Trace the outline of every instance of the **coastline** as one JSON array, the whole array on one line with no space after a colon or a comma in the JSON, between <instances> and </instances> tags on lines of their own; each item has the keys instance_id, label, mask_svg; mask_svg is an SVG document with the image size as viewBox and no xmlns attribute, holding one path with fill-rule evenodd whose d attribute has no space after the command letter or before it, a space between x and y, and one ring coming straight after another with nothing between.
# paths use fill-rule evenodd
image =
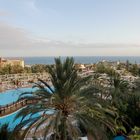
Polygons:
<instances>
[{"instance_id":1,"label":"coastline","mask_svg":"<svg viewBox=\"0 0 140 140\"><path fill-rule=\"evenodd\" d=\"M98 62L103 60L110 61L115 61L126 62L128 60L132 63L134 64L136 62L138 64L140 64L140 56L69 56L74 58L76 63L83 64L94 64ZM8 58L21 58L26 62L24 63L28 65L43 64L48 64L46 65L54 64L54 58L55 58L60 56L47 56L49 57L43 56L23 56L21 57L5 57ZM66 57L67 56L65 56L60 57L62 58L63 61Z\"/></svg>"}]
</instances>

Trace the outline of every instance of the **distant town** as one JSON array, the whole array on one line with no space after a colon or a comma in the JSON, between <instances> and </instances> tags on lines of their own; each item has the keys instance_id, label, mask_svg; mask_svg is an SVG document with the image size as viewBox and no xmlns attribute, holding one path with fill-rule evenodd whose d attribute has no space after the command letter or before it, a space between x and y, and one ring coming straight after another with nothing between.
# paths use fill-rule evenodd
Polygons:
<instances>
[{"instance_id":1,"label":"distant town","mask_svg":"<svg viewBox=\"0 0 140 140\"><path fill-rule=\"evenodd\" d=\"M23 59L8 59L0 58L0 82L1 88L0 86L0 91L4 91L10 89L12 89L20 87L31 87L33 82L37 81L38 78L45 80L49 82L50 82L50 79L47 70L47 65L43 64L26 65ZM97 79L96 79L102 86L106 87L110 85L110 78L109 78L112 73L118 73L121 78L122 79L128 82L131 89L134 88L135 88L135 82L139 80L140 72L140 65L138 64L131 64L127 59L126 63L123 63L119 61L112 62L110 61L103 60L99 62L98 62L95 64L75 64L75 68L77 69L78 73L78 75L83 77L89 75L96 76Z\"/></svg>"}]
</instances>

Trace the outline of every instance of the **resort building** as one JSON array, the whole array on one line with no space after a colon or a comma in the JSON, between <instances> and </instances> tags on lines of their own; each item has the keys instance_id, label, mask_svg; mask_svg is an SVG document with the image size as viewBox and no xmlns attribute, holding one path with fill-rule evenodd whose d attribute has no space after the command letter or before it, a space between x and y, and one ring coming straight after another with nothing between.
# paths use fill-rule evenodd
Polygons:
<instances>
[{"instance_id":1,"label":"resort building","mask_svg":"<svg viewBox=\"0 0 140 140\"><path fill-rule=\"evenodd\" d=\"M4 59L0 57L0 67L5 67L3 66L9 65L13 66L18 65L22 66L24 69L24 60L20 59Z\"/></svg>"}]
</instances>

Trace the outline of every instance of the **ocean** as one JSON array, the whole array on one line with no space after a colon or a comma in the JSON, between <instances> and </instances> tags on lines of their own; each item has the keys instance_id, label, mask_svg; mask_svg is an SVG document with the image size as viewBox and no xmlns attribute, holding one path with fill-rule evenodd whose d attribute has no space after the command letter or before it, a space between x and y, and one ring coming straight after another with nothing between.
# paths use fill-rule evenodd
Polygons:
<instances>
[{"instance_id":1,"label":"ocean","mask_svg":"<svg viewBox=\"0 0 140 140\"><path fill-rule=\"evenodd\" d=\"M113 61L111 62L115 61L126 62L128 59L130 63L135 63L140 64L140 56L73 56L73 57L75 61L75 63L88 64L93 64L103 60L109 61ZM22 58L25 62L26 65L41 64L54 64L54 58L56 57L14 57L16 59L20 59ZM61 57L62 61L63 60L67 57ZM8 57L6 58L10 58L12 57ZM13 59L13 57L11 58Z\"/></svg>"},{"instance_id":2,"label":"ocean","mask_svg":"<svg viewBox=\"0 0 140 140\"><path fill-rule=\"evenodd\" d=\"M135 63L140 64L140 57L138 56L86 56L88 57L84 56L74 56L75 63L87 64L91 64L96 63L103 60L111 61L115 61L126 62L128 59L130 63ZM54 64L54 58L56 57L22 57L25 62L25 64L29 65L38 64ZM61 57L62 61L63 60L67 57Z\"/></svg>"}]
</instances>

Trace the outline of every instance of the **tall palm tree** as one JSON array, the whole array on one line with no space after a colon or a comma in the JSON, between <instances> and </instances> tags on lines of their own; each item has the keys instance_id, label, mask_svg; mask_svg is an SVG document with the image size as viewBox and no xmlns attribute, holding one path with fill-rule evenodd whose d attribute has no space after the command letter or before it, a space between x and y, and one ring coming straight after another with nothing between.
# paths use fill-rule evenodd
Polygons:
<instances>
[{"instance_id":1,"label":"tall palm tree","mask_svg":"<svg viewBox=\"0 0 140 140\"><path fill-rule=\"evenodd\" d=\"M110 91L112 99L112 103L115 104L120 104L121 101L128 96L128 82L122 79L121 78L119 74L115 72L110 78L111 80L111 86Z\"/></svg>"},{"instance_id":2,"label":"tall palm tree","mask_svg":"<svg viewBox=\"0 0 140 140\"><path fill-rule=\"evenodd\" d=\"M12 130L11 130L7 127L9 127L9 124L4 124L0 126L0 140L14 140L19 139L18 135L19 137L18 133L14 134L16 133L12 134L13 133Z\"/></svg>"},{"instance_id":3,"label":"tall palm tree","mask_svg":"<svg viewBox=\"0 0 140 140\"><path fill-rule=\"evenodd\" d=\"M116 108L119 115L119 117L117 119L122 126L120 127L126 134L129 128L130 130L129 117L126 113L127 108L128 104L127 101L130 95L129 85L127 81L123 80L120 75L116 72L115 72L113 73L112 74L110 78L111 82L109 83L111 83L110 92L111 99L110 102L111 100L111 105L115 107ZM125 127L122 127L123 126Z\"/></svg>"},{"instance_id":4,"label":"tall palm tree","mask_svg":"<svg viewBox=\"0 0 140 140\"><path fill-rule=\"evenodd\" d=\"M26 125L26 128L22 134L23 138L27 137L31 129L35 127L34 132L35 136L43 125L43 124L47 124L46 125L42 132L44 139L48 136L48 134L52 133L53 140L70 140L68 139L77 140L82 132L80 128L82 127L85 131L92 135L97 136L96 133L100 133L103 134L102 130L109 129L113 132L115 132L114 118L117 115L115 111L110 109L106 103L103 99L99 98L97 90L94 86L88 83L90 77L85 77L83 78L78 76L77 71L74 66L74 58L67 58L63 63L60 58L55 58L55 66L49 66L48 68L52 82L53 88L43 81L44 80L39 79L39 83L34 84L38 88L35 92L29 93L24 93L21 95L21 99L23 95L29 101L34 101L19 112L16 118L22 117L22 121L15 129L15 131L20 130ZM31 117L38 112L40 114L36 117ZM30 113L30 117L27 119L24 118L29 115ZM31 96L26 96L26 94L31 94Z\"/></svg>"},{"instance_id":5,"label":"tall palm tree","mask_svg":"<svg viewBox=\"0 0 140 140\"><path fill-rule=\"evenodd\" d=\"M0 129L0 140L6 139L4 140L9 140L10 132L8 128L8 124L5 124L1 126Z\"/></svg>"},{"instance_id":6,"label":"tall palm tree","mask_svg":"<svg viewBox=\"0 0 140 140\"><path fill-rule=\"evenodd\" d=\"M139 91L135 91L133 92L129 95L129 96L126 101L127 101L127 108L125 114L127 114L128 118L129 116L130 123L132 127L136 126L140 127L140 118L139 120L140 116L140 92Z\"/></svg>"}]
</instances>

